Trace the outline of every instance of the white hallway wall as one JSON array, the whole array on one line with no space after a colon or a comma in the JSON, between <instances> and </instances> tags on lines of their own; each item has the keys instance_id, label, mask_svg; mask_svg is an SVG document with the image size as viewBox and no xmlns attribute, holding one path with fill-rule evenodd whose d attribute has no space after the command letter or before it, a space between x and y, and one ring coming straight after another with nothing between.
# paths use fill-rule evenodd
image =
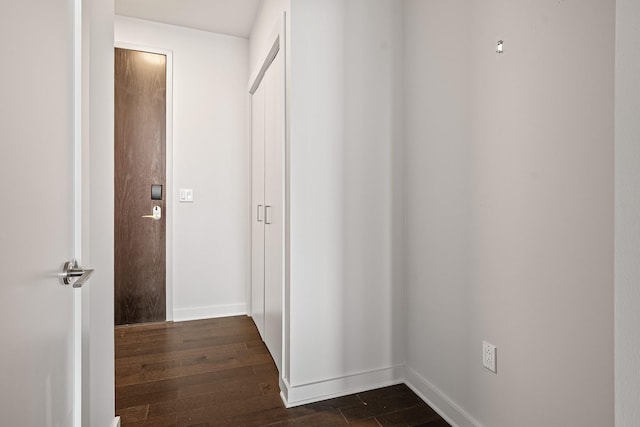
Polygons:
<instances>
[{"instance_id":1,"label":"white hallway wall","mask_svg":"<svg viewBox=\"0 0 640 427\"><path fill-rule=\"evenodd\" d=\"M261 66L266 56L272 45L273 40L269 40L273 32L280 24L284 12L290 13L290 0L262 0L254 22L249 40L249 73L255 72L257 68Z\"/></svg>"},{"instance_id":2,"label":"white hallway wall","mask_svg":"<svg viewBox=\"0 0 640 427\"><path fill-rule=\"evenodd\" d=\"M250 69L255 70L271 42L269 38L283 11L288 12L288 79L291 143L288 154L290 170L290 267L287 286L290 311L285 327L285 353L290 356L284 370L286 397L291 405L337 393L342 394L401 380L403 322L402 272L401 153L401 121L402 7L395 1L326 1L266 0L259 11L250 40Z\"/></svg>"},{"instance_id":3,"label":"white hallway wall","mask_svg":"<svg viewBox=\"0 0 640 427\"><path fill-rule=\"evenodd\" d=\"M640 123L638 119L640 112L640 22L640 3L633 0L616 0L616 121L615 125L616 139L616 217L615 314L616 333L615 338L616 427L630 427L640 425L640 406L637 401L640 394L640 308L640 243L640 143Z\"/></svg>"},{"instance_id":4,"label":"white hallway wall","mask_svg":"<svg viewBox=\"0 0 640 427\"><path fill-rule=\"evenodd\" d=\"M114 9L112 0L83 0L83 107L82 130L83 134L82 243L82 264L93 268L96 272L87 285L82 287L82 343L83 347L82 374L82 425L100 427L110 427L114 425L115 409L114 382L114 328L113 245L114 171L113 160L114 124L114 84L113 23Z\"/></svg>"},{"instance_id":5,"label":"white hallway wall","mask_svg":"<svg viewBox=\"0 0 640 427\"><path fill-rule=\"evenodd\" d=\"M539 2L516 6L493 2L482 8L470 1L422 2L406 2L406 139L408 335L407 349L410 380L428 391L429 383L446 395L427 394L444 408L455 404L462 425L473 417L492 426L533 419L527 409L511 399L546 404L556 425L564 425L577 405L585 425L610 425L612 417L612 171L612 2ZM616 81L616 426L636 426L640 421L637 402L640 366L637 335L640 273L637 268L639 231L637 144L640 89L637 82L640 32L640 6L631 0L619 0L617 4ZM338 81L325 82L319 93L340 83L341 61L337 60L319 71L312 70L321 59L312 48L295 71L308 71L310 88L328 70ZM483 337L499 344L499 377L479 368L478 348ZM497 39L504 37L511 62L494 56L491 48ZM333 37L310 45L304 35L296 42L325 52ZM322 21L309 28L323 34L342 30ZM317 17L312 13L295 14L299 30ZM294 149L310 148L309 157L329 149L296 142ZM313 11L313 5L294 1L294 10ZM252 66L259 50L252 34ZM316 168L329 167L331 156L325 156ZM308 140L321 145L324 139L312 133ZM593 386L595 394L587 396L581 386ZM335 4L319 6L333 8L334 19L341 13ZM317 177L318 188L334 182ZM265 1L276 8L289 1ZM593 340L603 344L590 353ZM479 34L483 35L472 46L468 43ZM341 107L336 94L333 106Z\"/></svg>"},{"instance_id":6,"label":"white hallway wall","mask_svg":"<svg viewBox=\"0 0 640 427\"><path fill-rule=\"evenodd\" d=\"M528 418L526 406L508 399L520 392L549 406L559 426L573 413L587 386L595 386L593 412L583 417L593 426L612 417L612 106L612 8L593 9L593 2L580 8L573 2L559 9L554 22L546 23L550 3L509 10L489 20L499 5L493 2L484 13L471 2L407 2L403 37L402 4L383 2L301 2L291 1L291 188L290 371L284 372L294 396L288 400L357 389L375 378L381 382L399 380L391 367L404 364L402 205L406 206L407 358L409 382L455 417L462 425L474 419L489 425L507 425ZM501 374L493 378L479 366L479 347L483 337L499 345ZM496 67L492 29L512 43L506 72ZM542 54L555 35L573 56L564 59L559 52ZM564 27L582 33L591 23L601 30L585 40L565 36ZM594 333L605 345L581 360L580 356ZM534 29L521 30L523 20L553 31L542 39ZM403 78L405 99L407 154L402 154ZM541 342L544 348L536 354L542 366L529 366L531 349ZM572 111L592 96L600 101L598 107ZM501 114L505 128L491 126L493 114ZM406 203L403 198L402 160L406 169ZM513 50L514 42L523 43L524 59ZM583 79L573 82L572 74L589 68ZM492 390L487 400L481 397L481 386ZM506 89L490 79L494 71ZM595 364L601 368L594 376L588 369ZM500 18L511 25L498 30ZM444 395L430 394L430 384ZM471 45L472 33L483 37ZM487 43L489 55L483 54L481 43ZM577 10L581 20L569 18ZM527 104L514 110L523 98ZM252 36L251 46L261 46Z\"/></svg>"},{"instance_id":7,"label":"white hallway wall","mask_svg":"<svg viewBox=\"0 0 640 427\"><path fill-rule=\"evenodd\" d=\"M246 122L247 118L248 40L239 38L125 17L115 16L115 40L173 51L173 201L171 205L173 217L173 289L174 320L184 320L245 313L247 273L248 164L249 147ZM194 188L194 203L178 203L177 196L179 188Z\"/></svg>"},{"instance_id":8,"label":"white hallway wall","mask_svg":"<svg viewBox=\"0 0 640 427\"><path fill-rule=\"evenodd\" d=\"M594 1L431 1L407 0L405 13L406 85L406 164L407 356L408 380L463 425L476 424L495 427L539 425L541 415L549 426L605 426L613 423L613 163L614 1ZM480 356L483 338L498 346L498 374L483 369ZM504 39L505 54L495 54L496 41Z\"/></svg>"},{"instance_id":9,"label":"white hallway wall","mask_svg":"<svg viewBox=\"0 0 640 427\"><path fill-rule=\"evenodd\" d=\"M290 403L299 402L310 396L317 397L395 382L401 379L397 368L403 364L403 343L402 244L401 162L402 24L402 4L393 0L325 1L301 1L291 0L290 161L290 307L289 326L290 364L286 375Z\"/></svg>"}]
</instances>

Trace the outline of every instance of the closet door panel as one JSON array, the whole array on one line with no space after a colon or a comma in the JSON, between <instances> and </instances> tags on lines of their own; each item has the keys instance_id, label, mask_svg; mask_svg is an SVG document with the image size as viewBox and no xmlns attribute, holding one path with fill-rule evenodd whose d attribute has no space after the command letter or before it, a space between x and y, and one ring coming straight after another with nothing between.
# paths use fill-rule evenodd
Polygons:
<instances>
[{"instance_id":1,"label":"closet door panel","mask_svg":"<svg viewBox=\"0 0 640 427\"><path fill-rule=\"evenodd\" d=\"M265 102L265 202L268 207L268 216L265 228L265 342L279 370L281 370L282 349L283 307L284 219L284 74L282 54L278 54L268 69L263 85L266 91Z\"/></svg>"},{"instance_id":2,"label":"closet door panel","mask_svg":"<svg viewBox=\"0 0 640 427\"><path fill-rule=\"evenodd\" d=\"M251 219L251 250L251 315L264 341L264 303L265 261L265 232L264 227L265 201L265 157L264 153L265 147L265 95L264 84L261 85L252 96L252 154Z\"/></svg>"}]
</instances>

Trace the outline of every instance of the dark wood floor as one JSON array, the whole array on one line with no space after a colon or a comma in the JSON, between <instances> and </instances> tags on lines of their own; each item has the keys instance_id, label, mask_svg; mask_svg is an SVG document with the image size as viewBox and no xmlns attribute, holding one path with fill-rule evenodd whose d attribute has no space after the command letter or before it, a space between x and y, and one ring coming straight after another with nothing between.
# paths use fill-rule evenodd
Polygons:
<instances>
[{"instance_id":1,"label":"dark wood floor","mask_svg":"<svg viewBox=\"0 0 640 427\"><path fill-rule=\"evenodd\" d=\"M279 396L278 373L251 319L245 316L200 321L124 326L115 328L116 374L116 414L121 415L122 427L153 426L291 426L326 427L347 425L360 426L411 426L440 427L449 425L403 384L289 409L285 409Z\"/></svg>"}]
</instances>

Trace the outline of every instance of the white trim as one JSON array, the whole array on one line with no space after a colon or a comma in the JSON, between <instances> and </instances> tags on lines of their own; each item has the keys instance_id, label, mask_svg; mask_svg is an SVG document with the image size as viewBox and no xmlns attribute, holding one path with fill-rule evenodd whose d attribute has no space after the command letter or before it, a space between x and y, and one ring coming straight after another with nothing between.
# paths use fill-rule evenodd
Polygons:
<instances>
[{"instance_id":1,"label":"white trim","mask_svg":"<svg viewBox=\"0 0 640 427\"><path fill-rule=\"evenodd\" d=\"M173 51L169 50L121 41L115 41L114 46L118 48L145 52L164 55L166 56L166 118L165 163L166 168L165 187L165 212L163 213L166 219L166 247L165 251L166 275L165 281L166 289L166 321L173 321L173 302L174 298L173 277L173 211L175 208L173 194L173 111Z\"/></svg>"},{"instance_id":2,"label":"white trim","mask_svg":"<svg viewBox=\"0 0 640 427\"><path fill-rule=\"evenodd\" d=\"M254 71L250 80L249 93L253 95L259 86L266 72L280 50L280 34L278 33L273 43L271 48L266 56L265 60L260 68Z\"/></svg>"},{"instance_id":3,"label":"white trim","mask_svg":"<svg viewBox=\"0 0 640 427\"><path fill-rule=\"evenodd\" d=\"M82 292L81 288L75 288L73 291L73 353L73 427L82 427L82 347Z\"/></svg>"},{"instance_id":4,"label":"white trim","mask_svg":"<svg viewBox=\"0 0 640 427\"><path fill-rule=\"evenodd\" d=\"M337 397L358 393L365 391L403 383L404 375L404 366L395 366L341 377L328 380L293 386L285 379L280 379L281 397L284 403L287 408L303 405Z\"/></svg>"},{"instance_id":5,"label":"white trim","mask_svg":"<svg viewBox=\"0 0 640 427\"><path fill-rule=\"evenodd\" d=\"M82 100L83 96L82 88L83 84L83 15L82 0L74 0L73 4L74 10L74 30L73 34L74 42L73 52L74 56L73 64L74 84L73 114L74 126L73 157L74 155L73 196L74 257L82 264L82 187L82 140L83 128L82 124L83 108ZM73 289L73 407L73 427L81 427L82 423L82 296L81 288Z\"/></svg>"},{"instance_id":6,"label":"white trim","mask_svg":"<svg viewBox=\"0 0 640 427\"><path fill-rule=\"evenodd\" d=\"M288 191L289 181L289 155L288 132L289 117L287 115L288 95L287 80L286 11L284 11L279 26L279 34L277 39L279 44L279 50L282 62L282 109L282 136L284 140L282 146L283 147L282 154L283 175L282 186L283 216L282 239L283 243L282 248L282 284L281 301L282 313L281 336L281 344L280 377L284 379L289 377L285 373L289 371L288 338L289 311L287 303L288 299L288 271L289 259L288 255L289 249L289 220L290 216L289 207L289 195Z\"/></svg>"},{"instance_id":7,"label":"white trim","mask_svg":"<svg viewBox=\"0 0 640 427\"><path fill-rule=\"evenodd\" d=\"M285 52L284 46L286 14L284 11L282 16L276 23L268 39L273 41L269 47L260 57L264 58L263 62L260 64L251 72L248 87L248 91L251 95L257 90L267 70L279 51Z\"/></svg>"},{"instance_id":8,"label":"white trim","mask_svg":"<svg viewBox=\"0 0 640 427\"><path fill-rule=\"evenodd\" d=\"M253 312L252 303L252 265L253 261L252 238L253 211L252 200L253 173L252 169L253 163L253 95L248 92L247 105L248 142L247 168L247 200L248 212L246 225L248 230L246 242L246 258L248 262L246 266L245 299L246 301L247 313L251 314Z\"/></svg>"},{"instance_id":9,"label":"white trim","mask_svg":"<svg viewBox=\"0 0 640 427\"><path fill-rule=\"evenodd\" d=\"M121 427L121 421L119 416L116 416L114 419L113 424L112 422L112 427Z\"/></svg>"},{"instance_id":10,"label":"white trim","mask_svg":"<svg viewBox=\"0 0 640 427\"><path fill-rule=\"evenodd\" d=\"M215 306L197 307L177 309L173 309L173 321L177 322L184 321L205 319L235 316L247 314L245 303L239 303L237 304L223 305Z\"/></svg>"},{"instance_id":11,"label":"white trim","mask_svg":"<svg viewBox=\"0 0 640 427\"><path fill-rule=\"evenodd\" d=\"M282 340L282 368L281 377L288 380L290 376L289 358L290 354L290 246L290 187L291 183L290 162L291 145L290 134L290 32L287 32L287 11L282 12L281 33L279 38L284 70L283 76L284 98L283 104L284 108L283 116L284 118L284 194L284 259L282 305L283 309L282 318L283 323L282 328L283 333Z\"/></svg>"},{"instance_id":12,"label":"white trim","mask_svg":"<svg viewBox=\"0 0 640 427\"><path fill-rule=\"evenodd\" d=\"M406 378L405 383L423 400L443 418L454 427L483 427L482 424L475 419L440 390L410 367L405 367L405 372Z\"/></svg>"}]
</instances>

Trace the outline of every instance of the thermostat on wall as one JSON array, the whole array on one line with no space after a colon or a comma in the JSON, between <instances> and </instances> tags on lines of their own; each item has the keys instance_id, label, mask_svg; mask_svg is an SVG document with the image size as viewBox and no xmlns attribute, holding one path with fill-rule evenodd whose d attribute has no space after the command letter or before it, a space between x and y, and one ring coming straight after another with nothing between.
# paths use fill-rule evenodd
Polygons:
<instances>
[{"instance_id":1,"label":"thermostat on wall","mask_svg":"<svg viewBox=\"0 0 640 427\"><path fill-rule=\"evenodd\" d=\"M193 189L182 189L182 187L179 191L179 201L182 202L193 202Z\"/></svg>"}]
</instances>

